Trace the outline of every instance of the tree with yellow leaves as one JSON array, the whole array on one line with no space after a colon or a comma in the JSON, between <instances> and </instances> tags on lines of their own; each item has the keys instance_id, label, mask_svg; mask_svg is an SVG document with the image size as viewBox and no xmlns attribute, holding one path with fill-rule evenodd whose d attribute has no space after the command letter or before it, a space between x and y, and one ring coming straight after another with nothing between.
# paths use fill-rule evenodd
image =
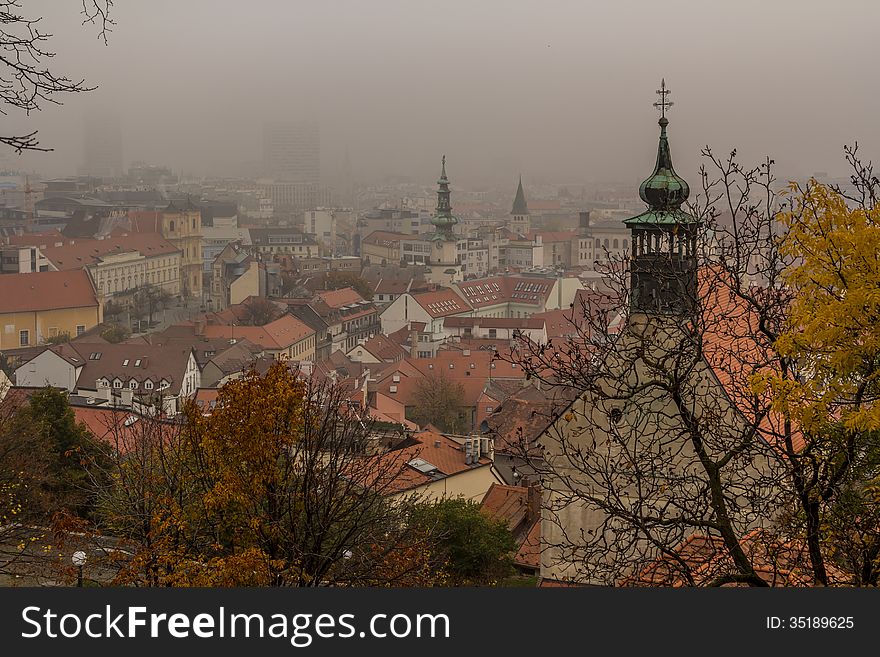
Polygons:
<instances>
[{"instance_id":1,"label":"tree with yellow leaves","mask_svg":"<svg viewBox=\"0 0 880 657\"><path fill-rule=\"evenodd\" d=\"M790 263L783 273L784 282L793 293L784 327L774 345L780 357L796 365L797 376L772 375L755 378L758 388L769 383L775 408L803 434L803 446L786 454L805 532L819 584L832 584L825 557L845 571L851 584L876 585L880 574L880 441L880 408L878 401L880 377L880 205L876 204L880 187L871 165L860 161L855 147L845 150L853 171L851 189L832 188L812 181L804 187L792 184L785 209L776 216L785 229L778 246Z\"/></svg>"},{"instance_id":2,"label":"tree with yellow leaves","mask_svg":"<svg viewBox=\"0 0 880 657\"><path fill-rule=\"evenodd\" d=\"M209 416L193 404L187 408L181 423L144 422L143 427L167 426L120 442L113 485L105 490L103 507L107 528L136 543L135 555L121 571L119 582L158 586L281 586L429 584L428 538L405 523L411 500L388 500L406 463L392 451L386 458L372 458L371 447L377 431L371 419L350 403L343 389L303 376L286 362L277 362L263 376L254 371L223 386Z\"/></svg>"}]
</instances>

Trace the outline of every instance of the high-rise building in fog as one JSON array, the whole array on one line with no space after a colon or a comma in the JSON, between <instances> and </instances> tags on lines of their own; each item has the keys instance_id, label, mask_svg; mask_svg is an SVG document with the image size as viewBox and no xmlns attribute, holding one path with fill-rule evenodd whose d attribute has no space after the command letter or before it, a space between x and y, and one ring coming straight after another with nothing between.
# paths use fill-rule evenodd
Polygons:
<instances>
[{"instance_id":1,"label":"high-rise building in fog","mask_svg":"<svg viewBox=\"0 0 880 657\"><path fill-rule=\"evenodd\" d=\"M302 120L301 122L268 123L264 125L264 175L279 181L309 184L318 184L320 180L320 141L318 124Z\"/></svg>"},{"instance_id":2,"label":"high-rise building in fog","mask_svg":"<svg viewBox=\"0 0 880 657\"><path fill-rule=\"evenodd\" d=\"M82 173L87 175L105 178L123 176L122 136L121 125L118 115L105 113L95 113L86 117L85 126L84 162Z\"/></svg>"}]
</instances>

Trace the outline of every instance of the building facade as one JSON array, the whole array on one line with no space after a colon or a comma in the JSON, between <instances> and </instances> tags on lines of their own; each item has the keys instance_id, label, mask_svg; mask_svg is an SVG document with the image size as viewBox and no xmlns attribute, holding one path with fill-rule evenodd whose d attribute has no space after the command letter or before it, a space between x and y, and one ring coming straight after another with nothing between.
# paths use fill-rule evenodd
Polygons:
<instances>
[{"instance_id":1,"label":"building facade","mask_svg":"<svg viewBox=\"0 0 880 657\"><path fill-rule=\"evenodd\" d=\"M75 337L93 328L103 320L102 307L88 273L84 270L0 275L0 351L9 351L44 344L48 339L65 334Z\"/></svg>"}]
</instances>

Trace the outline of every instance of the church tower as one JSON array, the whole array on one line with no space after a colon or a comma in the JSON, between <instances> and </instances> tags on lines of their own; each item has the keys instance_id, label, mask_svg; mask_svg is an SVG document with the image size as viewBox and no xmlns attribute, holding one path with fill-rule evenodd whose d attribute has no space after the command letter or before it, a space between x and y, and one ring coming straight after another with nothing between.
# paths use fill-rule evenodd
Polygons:
<instances>
[{"instance_id":1,"label":"church tower","mask_svg":"<svg viewBox=\"0 0 880 657\"><path fill-rule=\"evenodd\" d=\"M453 227L458 223L458 219L452 215L449 184L445 168L445 154L442 159L442 166L441 175L438 181L437 203L436 212L431 221L435 228L435 232L430 239L432 245L429 260L430 282L440 285L446 285L463 280L462 270L458 255L458 239L453 232Z\"/></svg>"},{"instance_id":2,"label":"church tower","mask_svg":"<svg viewBox=\"0 0 880 657\"><path fill-rule=\"evenodd\" d=\"M521 175L520 177L517 190L510 215L511 215L511 230L522 235L527 235L530 231L530 218L528 208L524 194Z\"/></svg>"},{"instance_id":3,"label":"church tower","mask_svg":"<svg viewBox=\"0 0 880 657\"><path fill-rule=\"evenodd\" d=\"M630 308L632 313L671 315L687 315L695 307L697 291L697 235L700 225L699 220L680 208L689 196L688 183L674 172L667 135L668 120L664 113L673 104L667 100L669 92L663 80L659 91L660 100L654 104L661 112L658 152L654 171L640 186L640 198L648 205L646 211L623 222L631 229L632 241Z\"/></svg>"}]
</instances>

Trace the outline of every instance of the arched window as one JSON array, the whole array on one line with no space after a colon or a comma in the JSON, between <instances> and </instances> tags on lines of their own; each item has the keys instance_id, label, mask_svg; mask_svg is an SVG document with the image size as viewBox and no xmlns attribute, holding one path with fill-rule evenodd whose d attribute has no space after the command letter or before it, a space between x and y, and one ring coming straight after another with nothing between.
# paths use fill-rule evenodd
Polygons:
<instances>
[{"instance_id":1,"label":"arched window","mask_svg":"<svg viewBox=\"0 0 880 657\"><path fill-rule=\"evenodd\" d=\"M600 239L597 238L595 241L595 246L597 249L601 247L601 243Z\"/></svg>"},{"instance_id":2,"label":"arched window","mask_svg":"<svg viewBox=\"0 0 880 657\"><path fill-rule=\"evenodd\" d=\"M619 243L618 239L614 239L613 242L613 247L614 249L618 249L619 247Z\"/></svg>"},{"instance_id":3,"label":"arched window","mask_svg":"<svg viewBox=\"0 0 880 657\"><path fill-rule=\"evenodd\" d=\"M174 232L175 230L175 224L174 220L171 220L169 223L169 228L170 232Z\"/></svg>"}]
</instances>

